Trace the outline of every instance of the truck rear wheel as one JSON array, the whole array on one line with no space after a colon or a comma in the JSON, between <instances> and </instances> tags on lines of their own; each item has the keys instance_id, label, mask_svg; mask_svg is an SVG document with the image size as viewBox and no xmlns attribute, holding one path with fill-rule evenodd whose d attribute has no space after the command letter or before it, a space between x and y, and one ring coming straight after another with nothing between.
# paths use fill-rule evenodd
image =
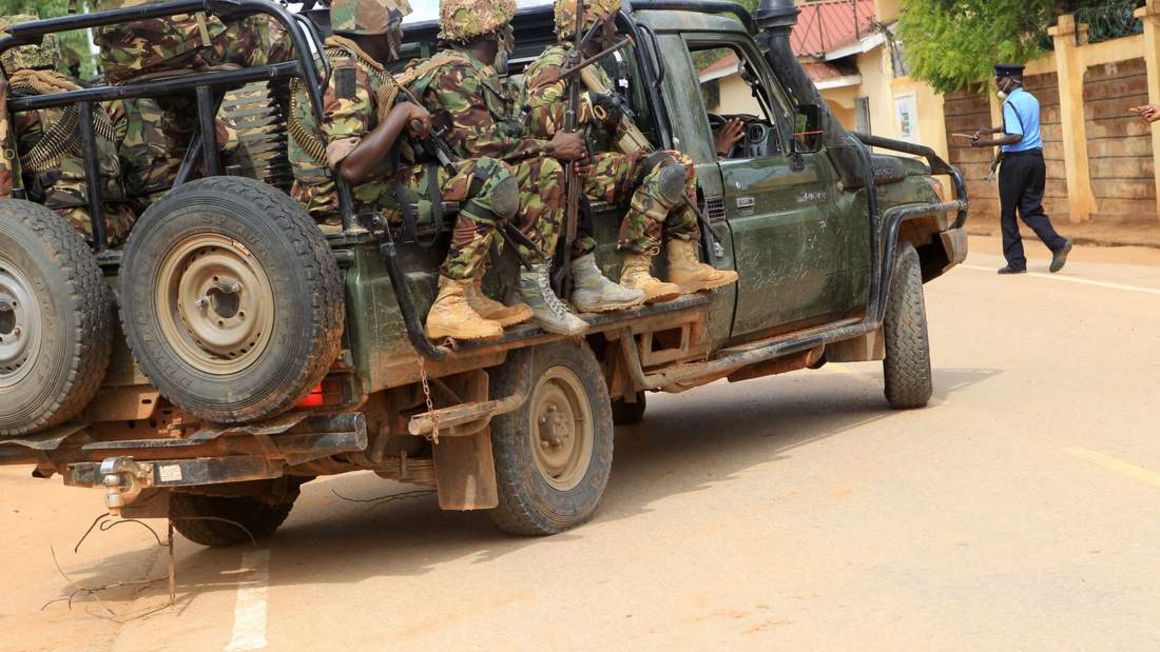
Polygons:
<instances>
[{"instance_id":1,"label":"truck rear wheel","mask_svg":"<svg viewBox=\"0 0 1160 652\"><path fill-rule=\"evenodd\" d=\"M293 478L283 478L272 482L268 492L253 496L227 496L181 493L173 493L170 497L170 514L175 529L192 542L211 547L220 547L240 544L262 539L273 535L289 515L299 494L300 481Z\"/></svg>"},{"instance_id":2,"label":"truck rear wheel","mask_svg":"<svg viewBox=\"0 0 1160 652\"><path fill-rule=\"evenodd\" d=\"M933 391L927 324L919 257L911 242L904 242L899 244L884 323L885 353L883 364L885 384L885 395L891 407L898 409L910 409L923 407L928 403Z\"/></svg>"},{"instance_id":3,"label":"truck rear wheel","mask_svg":"<svg viewBox=\"0 0 1160 652\"><path fill-rule=\"evenodd\" d=\"M111 349L111 294L95 258L78 231L66 220L42 206L22 200L0 199L0 437L19 435L51 427L74 417L90 402L107 372Z\"/></svg>"},{"instance_id":4,"label":"truck rear wheel","mask_svg":"<svg viewBox=\"0 0 1160 652\"><path fill-rule=\"evenodd\" d=\"M151 206L136 225L125 247L121 274L122 320L128 343L142 369L166 398L187 412L213 423L238 423L259 420L288 410L322 380L338 353L343 325L343 295L337 264L322 234L307 213L284 193L251 179L215 176L182 185Z\"/></svg>"},{"instance_id":5,"label":"truck rear wheel","mask_svg":"<svg viewBox=\"0 0 1160 652\"><path fill-rule=\"evenodd\" d=\"M492 420L492 440L499 492L499 506L488 513L501 530L520 535L544 535L558 533L592 517L609 479L613 452L613 428L610 401L601 367L587 345L563 340L512 352L504 365L492 372L492 396L508 396L519 388L522 380L530 390L527 400L520 409Z\"/></svg>"},{"instance_id":6,"label":"truck rear wheel","mask_svg":"<svg viewBox=\"0 0 1160 652\"><path fill-rule=\"evenodd\" d=\"M646 409L646 393L642 391L636 393L635 402L629 403L625 397L613 400L611 405L613 421L615 425L630 425L640 423L643 419Z\"/></svg>"}]
</instances>

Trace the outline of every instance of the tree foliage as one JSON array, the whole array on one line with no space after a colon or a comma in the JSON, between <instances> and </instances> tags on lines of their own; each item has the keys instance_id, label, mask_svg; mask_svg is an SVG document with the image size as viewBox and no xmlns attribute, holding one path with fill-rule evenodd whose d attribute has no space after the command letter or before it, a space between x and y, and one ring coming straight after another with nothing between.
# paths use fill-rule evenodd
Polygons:
<instances>
[{"instance_id":1,"label":"tree foliage","mask_svg":"<svg viewBox=\"0 0 1160 652\"><path fill-rule=\"evenodd\" d=\"M85 77L90 76L95 69L95 58L92 51L90 35L85 31L74 31L57 35L58 45L61 51L62 71L66 71L68 60L73 56L78 57L81 67L81 75ZM7 16L25 14L36 15L42 19L67 15L69 7L69 0L0 0L0 15ZM91 1L81 0L76 3L76 11L83 13L90 11Z\"/></svg>"},{"instance_id":2,"label":"tree foliage","mask_svg":"<svg viewBox=\"0 0 1160 652\"><path fill-rule=\"evenodd\" d=\"M903 10L899 23L899 33L905 45L907 61L912 75L929 83L939 92L951 92L990 79L994 63L1024 63L1041 55L1050 44L1046 31L1058 15L1072 12L1083 7L1107 4L1108 0L902 0Z\"/></svg>"}]
</instances>

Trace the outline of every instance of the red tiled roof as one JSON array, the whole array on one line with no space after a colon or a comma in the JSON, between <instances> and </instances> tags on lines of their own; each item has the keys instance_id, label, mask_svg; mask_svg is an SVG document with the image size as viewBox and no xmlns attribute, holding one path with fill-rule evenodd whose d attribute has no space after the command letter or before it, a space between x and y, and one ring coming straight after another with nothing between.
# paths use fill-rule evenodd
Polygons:
<instances>
[{"instance_id":1,"label":"red tiled roof","mask_svg":"<svg viewBox=\"0 0 1160 652\"><path fill-rule=\"evenodd\" d=\"M826 53L851 44L870 34L874 18L874 0L820 0L822 1L799 4L800 14L790 36L791 46L797 56L821 56Z\"/></svg>"},{"instance_id":2,"label":"red tiled roof","mask_svg":"<svg viewBox=\"0 0 1160 652\"><path fill-rule=\"evenodd\" d=\"M803 62L802 65L810 79L815 83L828 80L859 74L857 70L848 71L830 63L822 62Z\"/></svg>"}]
</instances>

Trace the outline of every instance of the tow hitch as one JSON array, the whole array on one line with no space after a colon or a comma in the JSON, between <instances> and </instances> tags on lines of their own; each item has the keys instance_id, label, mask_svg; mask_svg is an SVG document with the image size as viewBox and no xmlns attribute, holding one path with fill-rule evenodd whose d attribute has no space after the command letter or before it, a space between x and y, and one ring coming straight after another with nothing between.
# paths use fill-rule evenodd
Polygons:
<instances>
[{"instance_id":1,"label":"tow hitch","mask_svg":"<svg viewBox=\"0 0 1160 652\"><path fill-rule=\"evenodd\" d=\"M151 467L140 464L128 457L112 457L101 462L98 473L101 477L101 483L106 489L105 502L109 513L114 516L121 516L121 510L136 499L144 489L152 486L153 475Z\"/></svg>"}]
</instances>

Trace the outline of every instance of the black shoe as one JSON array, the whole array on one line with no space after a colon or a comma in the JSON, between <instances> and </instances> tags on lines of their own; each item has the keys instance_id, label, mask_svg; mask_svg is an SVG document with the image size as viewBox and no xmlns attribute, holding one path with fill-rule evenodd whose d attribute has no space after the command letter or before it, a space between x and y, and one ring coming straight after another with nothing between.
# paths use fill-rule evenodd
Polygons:
<instances>
[{"instance_id":1,"label":"black shoe","mask_svg":"<svg viewBox=\"0 0 1160 652\"><path fill-rule=\"evenodd\" d=\"M1053 253L1053 257L1048 270L1053 273L1060 271L1064 267L1068 255L1072 248L1072 243L1069 239L1062 248Z\"/></svg>"},{"instance_id":2,"label":"black shoe","mask_svg":"<svg viewBox=\"0 0 1160 652\"><path fill-rule=\"evenodd\" d=\"M1004 267L997 270L997 273L1002 275L1015 274L1019 274L1026 273L1026 268L1013 268L1009 265Z\"/></svg>"}]
</instances>

